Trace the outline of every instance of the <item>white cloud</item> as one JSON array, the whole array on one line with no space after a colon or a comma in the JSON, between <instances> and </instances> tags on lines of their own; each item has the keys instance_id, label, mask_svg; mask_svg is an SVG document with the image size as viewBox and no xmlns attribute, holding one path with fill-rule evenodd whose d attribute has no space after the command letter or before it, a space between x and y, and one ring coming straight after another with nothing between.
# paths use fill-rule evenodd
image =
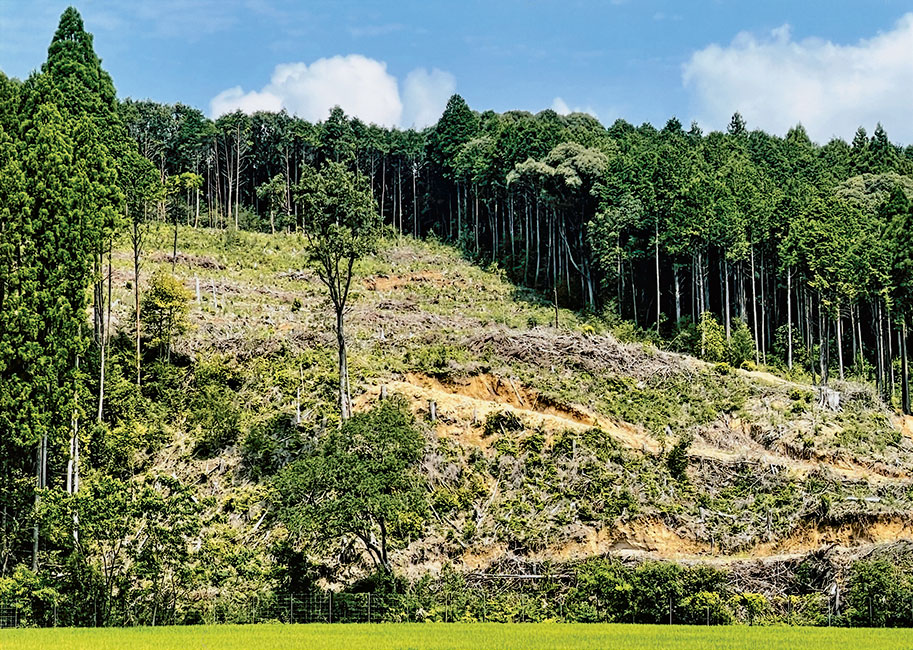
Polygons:
<instances>
[{"instance_id":1,"label":"white cloud","mask_svg":"<svg viewBox=\"0 0 913 650\"><path fill-rule=\"evenodd\" d=\"M437 121L456 85L452 74L434 69L430 73L423 69L414 70L405 79L403 96L400 95L398 80L387 71L385 63L358 54L320 59L311 63L289 63L276 65L269 82L262 90L245 92L239 87L224 90L210 101L210 112L213 117L239 109L246 112L261 110L277 111L283 108L294 114L313 122L325 119L333 106L339 105L348 114L367 122L386 126L403 125L425 126Z\"/></svg>"},{"instance_id":2,"label":"white cloud","mask_svg":"<svg viewBox=\"0 0 913 650\"><path fill-rule=\"evenodd\" d=\"M283 107L281 98L269 92L259 92L252 91L245 94L239 85L220 93L210 101L211 113L216 116L239 110L249 114L259 111L279 112Z\"/></svg>"},{"instance_id":3,"label":"white cloud","mask_svg":"<svg viewBox=\"0 0 913 650\"><path fill-rule=\"evenodd\" d=\"M404 109L401 121L402 126L421 128L436 123L442 114L448 100L453 94L456 88L456 81L453 75L447 72L434 68L430 72L423 68L418 68L408 74L403 84L403 101Z\"/></svg>"},{"instance_id":4,"label":"white cloud","mask_svg":"<svg viewBox=\"0 0 913 650\"><path fill-rule=\"evenodd\" d=\"M567 115L572 112L570 108L566 102L560 97L555 97L552 103L551 108L557 113L561 115Z\"/></svg>"},{"instance_id":5,"label":"white cloud","mask_svg":"<svg viewBox=\"0 0 913 650\"><path fill-rule=\"evenodd\" d=\"M599 117L591 107L577 107L571 108L564 99L557 95L554 99L550 108L560 115L568 115L572 113L585 113L597 118Z\"/></svg>"},{"instance_id":6,"label":"white cloud","mask_svg":"<svg viewBox=\"0 0 913 650\"><path fill-rule=\"evenodd\" d=\"M794 41L788 24L772 31L768 37L760 39L746 32L738 34L729 46L711 45L694 53L683 67L683 83L694 93L700 121L713 128L723 128L736 110L742 113L750 128L761 128L781 135L800 122L815 141L824 142L835 136L849 139L860 124L872 129L880 120L893 140L913 142L913 123L910 119L913 93L913 12L902 17L891 30L851 45L842 45L815 38Z\"/></svg>"}]
</instances>

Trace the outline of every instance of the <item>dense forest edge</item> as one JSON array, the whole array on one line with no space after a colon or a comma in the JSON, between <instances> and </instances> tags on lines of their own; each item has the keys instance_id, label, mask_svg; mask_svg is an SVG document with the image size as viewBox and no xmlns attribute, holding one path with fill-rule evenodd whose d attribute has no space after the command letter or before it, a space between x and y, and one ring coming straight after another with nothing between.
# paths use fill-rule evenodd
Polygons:
<instances>
[{"instance_id":1,"label":"dense forest edge","mask_svg":"<svg viewBox=\"0 0 913 650\"><path fill-rule=\"evenodd\" d=\"M892 145L882 126L818 146L797 125L783 137L750 130L737 112L725 132L705 133L671 118L661 129L618 120L607 128L585 113L476 112L455 94L436 125L421 131L370 126L336 108L317 125L282 113L227 114L212 120L193 107L119 99L76 9L65 10L42 67L24 81L0 77L0 625L110 625L294 619L294 603L372 594L384 620L524 620L911 625L913 594L913 530L913 443L907 350L913 291L913 147Z\"/></svg>"}]
</instances>

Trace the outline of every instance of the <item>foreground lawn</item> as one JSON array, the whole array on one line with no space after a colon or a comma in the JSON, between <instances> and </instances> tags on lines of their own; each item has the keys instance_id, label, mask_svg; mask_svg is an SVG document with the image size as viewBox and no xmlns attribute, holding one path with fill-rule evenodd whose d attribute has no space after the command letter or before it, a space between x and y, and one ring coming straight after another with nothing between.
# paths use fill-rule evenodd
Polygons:
<instances>
[{"instance_id":1,"label":"foreground lawn","mask_svg":"<svg viewBox=\"0 0 913 650\"><path fill-rule=\"evenodd\" d=\"M913 650L913 630L883 629L713 627L579 624L477 624L273 625L234 625L109 629L26 629L0 630L0 650L316 650L329 649L502 650L572 649L629 650L758 650Z\"/></svg>"}]
</instances>

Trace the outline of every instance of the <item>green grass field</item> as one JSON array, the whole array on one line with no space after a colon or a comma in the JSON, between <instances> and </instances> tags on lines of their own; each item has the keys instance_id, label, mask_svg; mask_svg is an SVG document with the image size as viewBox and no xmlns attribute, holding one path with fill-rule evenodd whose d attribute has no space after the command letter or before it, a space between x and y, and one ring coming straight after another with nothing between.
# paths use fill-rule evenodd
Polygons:
<instances>
[{"instance_id":1,"label":"green grass field","mask_svg":"<svg viewBox=\"0 0 913 650\"><path fill-rule=\"evenodd\" d=\"M304 650L343 649L398 650L514 649L523 650L554 649L657 650L913 650L913 631L904 629L862 629L728 626L714 627L578 624L456 624L303 625L233 625L115 629L22 629L0 630L0 650Z\"/></svg>"}]
</instances>

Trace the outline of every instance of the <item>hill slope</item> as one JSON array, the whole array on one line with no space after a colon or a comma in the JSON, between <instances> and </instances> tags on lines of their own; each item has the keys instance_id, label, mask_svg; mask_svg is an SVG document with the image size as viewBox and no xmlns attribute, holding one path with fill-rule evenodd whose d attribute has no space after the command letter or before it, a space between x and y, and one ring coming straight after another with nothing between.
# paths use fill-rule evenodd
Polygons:
<instances>
[{"instance_id":1,"label":"hill slope","mask_svg":"<svg viewBox=\"0 0 913 650\"><path fill-rule=\"evenodd\" d=\"M423 469L431 489L432 516L422 535L397 552L393 563L407 576L450 564L476 571L507 564L568 560L604 553L708 562L781 560L832 546L850 553L913 536L913 422L895 417L864 384L837 384L842 406L838 412L819 405L818 389L766 373L730 369L636 343L621 343L600 323L563 310L556 330L552 307L533 294L464 261L450 247L407 240L386 243L379 255L358 266L358 285L348 322L355 409L366 409L385 392L405 395L429 439ZM208 528L213 537L244 548L244 560L225 560L243 581L238 563L263 566L268 548L284 536L264 502L270 472L291 456L283 456L283 430L332 427L334 355L331 315L316 277L301 266L303 242L294 236L181 230L175 273L194 294L190 331L177 343L178 364L186 369L157 428L162 442L137 461L139 469L170 473L193 485L208 507ZM115 252L116 317L130 323L130 253ZM154 231L143 272L147 278L156 267L171 270L169 230ZM334 580L361 573L358 558L324 558Z\"/></svg>"}]
</instances>

